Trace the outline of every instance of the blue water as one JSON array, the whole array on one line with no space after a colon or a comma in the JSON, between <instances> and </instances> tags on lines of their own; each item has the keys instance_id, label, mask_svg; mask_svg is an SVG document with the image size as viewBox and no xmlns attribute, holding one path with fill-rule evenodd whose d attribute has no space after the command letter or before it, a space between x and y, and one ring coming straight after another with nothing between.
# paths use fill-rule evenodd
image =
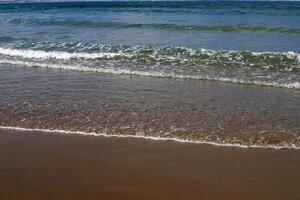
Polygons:
<instances>
[{"instance_id":1,"label":"blue water","mask_svg":"<svg viewBox=\"0 0 300 200\"><path fill-rule=\"evenodd\" d=\"M27 66L32 66L104 73L131 74L145 76L198 79L214 80L300 89L300 2L232 2L216 1L210 2L200 1L198 2L98 2L52 3L8 4L0 4L0 63Z\"/></svg>"}]
</instances>

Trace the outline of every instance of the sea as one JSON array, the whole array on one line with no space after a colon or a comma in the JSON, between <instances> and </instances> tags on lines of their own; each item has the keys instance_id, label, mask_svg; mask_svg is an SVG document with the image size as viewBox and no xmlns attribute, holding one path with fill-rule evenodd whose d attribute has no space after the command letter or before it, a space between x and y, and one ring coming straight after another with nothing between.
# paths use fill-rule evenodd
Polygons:
<instances>
[{"instance_id":1,"label":"sea","mask_svg":"<svg viewBox=\"0 0 300 200\"><path fill-rule=\"evenodd\" d=\"M131 137L178 142L203 143L224 146L263 148L300 148L300 2L285 1L114 1L99 2L8 3L0 3L0 125L1 129L38 130L50 133L116 137Z\"/></svg>"}]
</instances>

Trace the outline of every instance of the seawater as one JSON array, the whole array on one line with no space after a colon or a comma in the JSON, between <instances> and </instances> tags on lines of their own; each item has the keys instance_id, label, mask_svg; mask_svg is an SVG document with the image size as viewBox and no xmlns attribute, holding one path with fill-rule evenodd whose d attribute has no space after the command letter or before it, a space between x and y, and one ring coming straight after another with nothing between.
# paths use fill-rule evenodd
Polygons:
<instances>
[{"instance_id":1,"label":"seawater","mask_svg":"<svg viewBox=\"0 0 300 200\"><path fill-rule=\"evenodd\" d=\"M109 132L114 134L124 132L131 135L157 136L165 138L170 137L189 140L256 145L299 146L299 110L300 66L300 2L230 2L226 1L170 2L159 2L102 2L50 3L0 3L0 23L1 107L1 125L32 128L42 128L70 130ZM223 98L214 93L214 98L202 88L205 80L218 84L224 82L235 84L239 93L252 94L252 90L281 91L277 98L285 102L275 102L262 93L258 92L260 101L255 97L235 99L240 111L230 105L230 97L226 99L227 104L218 102ZM78 91L89 91L85 98L93 99L91 93L96 92L104 92L108 97L100 96L93 108L99 112L85 113L89 106L72 93L75 89L71 84L85 80L82 76L91 77L95 84L79 84ZM127 76L162 89L152 88L140 83L141 88L136 88L129 79L121 82L131 88L125 94L115 85L120 82L113 77L120 75ZM59 94L55 88L45 91L46 86L66 76L71 73L69 82L64 80ZM140 105L148 91L155 91L150 99L161 98L164 102L150 101L150 105ZM104 76L114 83L106 89L103 79L98 80L97 76ZM81 117L70 114L79 101L83 106L77 111ZM64 125L57 121L58 115L50 110L55 110L64 116ZM25 75L23 91L18 90L17 78L23 80ZM38 97L30 94L34 87L43 98L37 103ZM180 97L182 90L189 90L194 93L184 97ZM263 104L257 108L247 105L247 101ZM52 120L50 127L41 115L46 115ZM108 98L112 98L109 108L102 105ZM173 103L163 95L169 93L175 99ZM124 120L124 125L120 125L115 115ZM22 106L27 98L31 107ZM79 119L82 129L73 124ZM261 101L273 102L271 108ZM207 108L207 101L216 103ZM45 81L36 88L38 80ZM107 123L100 122L99 118L106 119ZM97 86L98 83L104 84L102 89ZM53 102L62 104L55 108ZM228 108L226 112L219 106L224 106ZM280 105L286 109L276 110ZM122 109L132 113L126 115ZM230 94L234 95L233 90L231 85ZM209 88L219 90L219 86ZM272 120L263 118L273 116ZM286 95L286 101L280 95ZM133 118L134 112L139 118ZM204 96L199 97L200 90ZM11 114L12 110L19 115ZM127 106L128 101L134 102ZM112 92L118 92L117 97ZM184 102L190 102L190 107ZM185 121L180 116L186 116ZM108 88L114 89L109 93ZM162 110L155 110L157 106ZM181 115L177 111L180 107ZM122 113L122 117L115 113Z\"/></svg>"}]
</instances>

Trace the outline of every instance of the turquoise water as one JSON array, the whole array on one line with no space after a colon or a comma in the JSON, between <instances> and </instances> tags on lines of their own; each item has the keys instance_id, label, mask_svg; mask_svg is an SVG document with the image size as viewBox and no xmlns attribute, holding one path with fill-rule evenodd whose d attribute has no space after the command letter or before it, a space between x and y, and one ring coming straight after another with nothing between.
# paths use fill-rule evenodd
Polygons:
<instances>
[{"instance_id":1,"label":"turquoise water","mask_svg":"<svg viewBox=\"0 0 300 200\"><path fill-rule=\"evenodd\" d=\"M0 4L0 63L36 67L59 68L70 70L87 71L120 74L130 74L144 76L213 80L300 89L300 63L299 59L300 45L300 2L200 2L98 2L52 3L8 4Z\"/></svg>"}]
</instances>

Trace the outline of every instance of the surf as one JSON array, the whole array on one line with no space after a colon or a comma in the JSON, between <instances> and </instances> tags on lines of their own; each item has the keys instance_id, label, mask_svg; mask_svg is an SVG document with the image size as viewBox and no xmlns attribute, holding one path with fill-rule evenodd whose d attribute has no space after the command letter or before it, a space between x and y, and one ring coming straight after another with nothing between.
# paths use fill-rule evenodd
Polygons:
<instances>
[{"instance_id":1,"label":"surf","mask_svg":"<svg viewBox=\"0 0 300 200\"><path fill-rule=\"evenodd\" d=\"M87 72L118 74L145 76L149 76L159 78L168 78L219 81L242 84L248 84L296 89L300 89L300 63L299 54L294 52L260 52L195 49L184 47L162 47L119 45L88 44L80 43L19 43L0 47L0 63L17 66L36 67L54 69L69 70ZM50 48L55 50L46 50Z\"/></svg>"}]
</instances>

